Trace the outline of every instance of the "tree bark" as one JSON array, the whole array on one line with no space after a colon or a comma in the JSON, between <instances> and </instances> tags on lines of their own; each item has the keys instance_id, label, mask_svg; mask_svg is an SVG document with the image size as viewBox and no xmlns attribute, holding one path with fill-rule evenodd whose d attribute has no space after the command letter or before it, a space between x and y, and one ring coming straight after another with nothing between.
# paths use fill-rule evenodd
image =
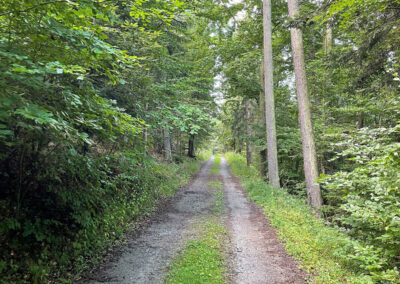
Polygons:
<instances>
[{"instance_id":1,"label":"tree bark","mask_svg":"<svg viewBox=\"0 0 400 284\"><path fill-rule=\"evenodd\" d=\"M249 99L245 99L245 114L246 132L246 158L247 166L249 167L251 164L252 154L251 156L250 138L251 134L250 125L250 114L249 103Z\"/></svg>"},{"instance_id":2,"label":"tree bark","mask_svg":"<svg viewBox=\"0 0 400 284\"><path fill-rule=\"evenodd\" d=\"M144 150L144 154L146 157L147 153L147 149L148 137L148 129L149 128L145 127L143 133ZM147 102L145 107L146 113L148 110L148 105Z\"/></svg>"},{"instance_id":3,"label":"tree bark","mask_svg":"<svg viewBox=\"0 0 400 284\"><path fill-rule=\"evenodd\" d=\"M312 126L310 104L306 74L305 65L302 31L296 24L292 24L290 31L291 35L292 53L296 83L296 89L299 113L299 119L302 141L304 164L305 177L307 190L308 200L309 205L316 209L316 213L319 217L319 210L322 205L322 199L320 187L317 182L318 174L316 151ZM297 0L288 0L288 9L290 18L294 21L299 13L299 9Z\"/></svg>"},{"instance_id":4,"label":"tree bark","mask_svg":"<svg viewBox=\"0 0 400 284\"><path fill-rule=\"evenodd\" d=\"M273 77L272 34L271 7L271 0L263 0L263 17L264 39L264 64L265 100L267 143L268 170L269 184L275 187L280 187L278 165L276 132L275 111L273 84Z\"/></svg>"},{"instance_id":5,"label":"tree bark","mask_svg":"<svg viewBox=\"0 0 400 284\"><path fill-rule=\"evenodd\" d=\"M265 99L264 92L260 92L259 97L259 122L262 129L261 136L260 138L264 141L266 141L266 130L265 125L266 121L265 114ZM266 149L263 149L259 151L260 157L260 174L262 178L266 177L267 155ZM264 88L264 67L262 62L261 66L260 71L260 85L263 86L263 90Z\"/></svg>"},{"instance_id":6,"label":"tree bark","mask_svg":"<svg viewBox=\"0 0 400 284\"><path fill-rule=\"evenodd\" d=\"M195 137L193 134L190 134L189 137L188 153L188 157L193 158L195 157L194 145L194 141Z\"/></svg>"},{"instance_id":7,"label":"tree bark","mask_svg":"<svg viewBox=\"0 0 400 284\"><path fill-rule=\"evenodd\" d=\"M173 161L172 160L172 156L171 141L169 131L169 130L165 128L163 129L164 147L164 159L169 162Z\"/></svg>"},{"instance_id":8,"label":"tree bark","mask_svg":"<svg viewBox=\"0 0 400 284\"><path fill-rule=\"evenodd\" d=\"M325 54L326 56L330 56L332 50L333 38L333 33L332 29L331 24L329 21L326 25L324 41L323 45Z\"/></svg>"},{"instance_id":9,"label":"tree bark","mask_svg":"<svg viewBox=\"0 0 400 284\"><path fill-rule=\"evenodd\" d=\"M358 129L360 129L364 127L364 114L362 111L358 113L358 124L357 122Z\"/></svg>"}]
</instances>

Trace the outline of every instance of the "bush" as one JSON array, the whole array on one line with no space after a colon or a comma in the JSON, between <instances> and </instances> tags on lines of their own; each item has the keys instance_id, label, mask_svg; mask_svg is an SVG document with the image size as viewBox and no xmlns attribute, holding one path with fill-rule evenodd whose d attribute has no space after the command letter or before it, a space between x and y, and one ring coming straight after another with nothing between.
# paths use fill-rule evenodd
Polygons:
<instances>
[{"instance_id":1,"label":"bush","mask_svg":"<svg viewBox=\"0 0 400 284\"><path fill-rule=\"evenodd\" d=\"M331 221L346 229L347 234L366 245L356 247L356 253L351 257L363 262L363 268L369 272L376 281L399 280L398 268L400 264L400 214L399 203L400 193L399 189L400 179L399 173L400 165L400 144L396 142L400 131L400 126L393 128L370 129L366 128L360 130L354 134L342 134L342 142L334 145L337 151L337 159L346 160L348 170L344 170L331 175L322 177L324 188L324 196L329 206L326 210Z\"/></svg>"}]
</instances>

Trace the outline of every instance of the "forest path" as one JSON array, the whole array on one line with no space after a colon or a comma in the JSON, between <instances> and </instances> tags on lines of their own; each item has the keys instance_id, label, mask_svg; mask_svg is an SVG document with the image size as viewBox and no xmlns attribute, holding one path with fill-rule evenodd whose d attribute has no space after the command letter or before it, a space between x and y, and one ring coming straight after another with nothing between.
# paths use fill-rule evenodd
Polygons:
<instances>
[{"instance_id":1,"label":"forest path","mask_svg":"<svg viewBox=\"0 0 400 284\"><path fill-rule=\"evenodd\" d=\"M299 270L296 262L288 256L283 246L278 240L275 230L268 223L261 209L253 203L249 202L238 179L233 176L225 159L223 156L220 168L220 175L211 174L210 170L213 163L213 158L204 164L199 172L187 186L178 192L152 220L149 226L137 235L129 239L126 245L113 252L113 257L98 267L79 282L92 284L105 283L136 283L153 284L162 283L170 262L184 246L187 240L192 239L198 233L193 225L200 222L212 215L217 215L227 227L229 234L227 253L228 260L229 280L233 283L271 284L276 283L305 283L305 274ZM222 180L225 199L225 213L216 214L213 210L215 199L212 189L208 185L211 181Z\"/></svg>"},{"instance_id":2,"label":"forest path","mask_svg":"<svg viewBox=\"0 0 400 284\"><path fill-rule=\"evenodd\" d=\"M229 214L229 229L232 248L233 253L231 262L233 271L233 282L241 284L250 284L299 283L306 283L305 279L306 275L298 269L298 265L286 252L283 244L279 242L275 229L270 226L261 208L248 200L238 179L234 177L230 170L225 158L222 157L221 167L220 171L223 181L225 196Z\"/></svg>"}]
</instances>

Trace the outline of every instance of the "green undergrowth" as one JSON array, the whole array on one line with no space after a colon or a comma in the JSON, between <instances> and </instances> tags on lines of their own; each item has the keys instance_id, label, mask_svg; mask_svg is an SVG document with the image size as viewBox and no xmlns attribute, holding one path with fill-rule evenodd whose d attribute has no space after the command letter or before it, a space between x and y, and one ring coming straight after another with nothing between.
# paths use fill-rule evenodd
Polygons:
<instances>
[{"instance_id":1,"label":"green undergrowth","mask_svg":"<svg viewBox=\"0 0 400 284\"><path fill-rule=\"evenodd\" d=\"M208 186L213 189L214 201L213 211L216 213L223 213L224 211L224 194L222 190L223 186L221 182L219 181L212 181L208 183Z\"/></svg>"},{"instance_id":2,"label":"green undergrowth","mask_svg":"<svg viewBox=\"0 0 400 284\"><path fill-rule=\"evenodd\" d=\"M189 181L190 177L200 168L200 162L192 159L183 159L180 164L166 164L150 159L140 164L122 161L120 156L116 156L114 160L107 160L107 172L99 176L99 182L94 182L86 189L82 187L68 188L60 194L61 199L54 201L52 194L42 201L42 206L53 203L52 208L43 207L47 210L45 215L40 207L24 207L26 213L17 219L8 219L14 222L6 228L4 224L5 216L0 227L0 257L0 283L46 283L50 281L58 283L69 283L72 275L91 266L100 260L103 254L113 245L121 241L125 232L141 219L149 215L156 207L159 200L173 195L175 191ZM63 208L62 215L58 216L58 208L53 204L57 201L58 207Z\"/></svg>"},{"instance_id":3,"label":"green undergrowth","mask_svg":"<svg viewBox=\"0 0 400 284\"><path fill-rule=\"evenodd\" d=\"M198 229L201 233L197 240L189 241L183 251L175 258L165 279L165 283L172 284L184 284L188 283L195 284L219 284L226 283L226 264L224 254L224 241L227 233L225 229L218 221L216 217L212 217L207 221L198 225Z\"/></svg>"},{"instance_id":4,"label":"green undergrowth","mask_svg":"<svg viewBox=\"0 0 400 284\"><path fill-rule=\"evenodd\" d=\"M248 168L244 157L233 153L227 153L225 156L234 175L239 176L251 199L263 207L264 211L273 227L277 228L279 237L284 243L288 252L301 262L301 268L309 273L312 283L390 283L392 279L378 282L373 280L373 275L367 275L365 268L368 263L359 261L362 250L356 248L362 248L361 244L351 239L336 228L326 226L322 221L314 218L310 209L303 200L294 197L288 194L286 190L271 187L261 180L257 170L253 167ZM363 252L367 253L369 248L365 247Z\"/></svg>"}]
</instances>

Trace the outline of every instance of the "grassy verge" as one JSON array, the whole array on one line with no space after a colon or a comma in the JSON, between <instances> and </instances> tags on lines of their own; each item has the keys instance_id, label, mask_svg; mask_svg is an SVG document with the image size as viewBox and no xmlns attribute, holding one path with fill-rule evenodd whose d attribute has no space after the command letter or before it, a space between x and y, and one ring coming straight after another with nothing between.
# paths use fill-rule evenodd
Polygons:
<instances>
[{"instance_id":1,"label":"grassy verge","mask_svg":"<svg viewBox=\"0 0 400 284\"><path fill-rule=\"evenodd\" d=\"M335 228L329 227L323 224L322 220L316 220L313 216L310 209L303 200L295 198L282 189L272 188L262 181L256 169L248 166L247 168L245 158L237 154L227 153L225 156L229 164L233 174L241 178L242 183L251 199L262 206L271 223L277 230L280 238L284 243L289 254L293 255L297 259L301 261L301 267L309 273L312 277L312 283L373 283L370 276L364 275L357 260L349 256L354 254L353 248L357 245L354 240L341 233Z\"/></svg>"},{"instance_id":2,"label":"grassy verge","mask_svg":"<svg viewBox=\"0 0 400 284\"><path fill-rule=\"evenodd\" d=\"M168 273L165 279L165 283L182 283L201 284L205 283L212 284L219 284L226 283L225 279L226 271L226 265L223 250L224 239L226 238L227 233L223 226L218 222L217 218L213 217L206 222L199 224L201 233L201 236L196 240L188 242L185 248L176 258L171 265Z\"/></svg>"}]
</instances>

